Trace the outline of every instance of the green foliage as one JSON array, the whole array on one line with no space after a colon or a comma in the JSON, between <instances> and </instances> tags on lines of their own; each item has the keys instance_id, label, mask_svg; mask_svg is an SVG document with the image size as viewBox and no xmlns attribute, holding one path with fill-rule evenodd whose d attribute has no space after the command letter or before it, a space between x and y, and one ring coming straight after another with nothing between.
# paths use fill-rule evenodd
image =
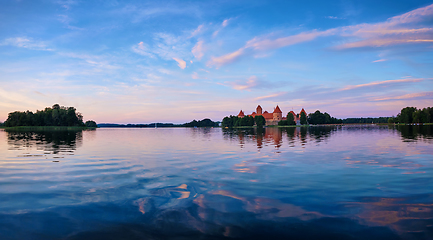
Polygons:
<instances>
[{"instance_id":1,"label":"green foliage","mask_svg":"<svg viewBox=\"0 0 433 240\"><path fill-rule=\"evenodd\" d=\"M42 111L39 110L35 113L30 111L22 112L16 111L9 114L7 119L4 124L6 127L25 126L84 126L82 114L76 112L76 109L73 107L66 107L56 104L51 108L46 108Z\"/></svg>"},{"instance_id":2,"label":"green foliage","mask_svg":"<svg viewBox=\"0 0 433 240\"><path fill-rule=\"evenodd\" d=\"M318 110L314 113L312 113L308 115L308 122L311 124L336 124L343 123L343 120L332 117L327 113L322 113Z\"/></svg>"},{"instance_id":3,"label":"green foliage","mask_svg":"<svg viewBox=\"0 0 433 240\"><path fill-rule=\"evenodd\" d=\"M184 127L218 127L219 124L217 122L213 122L212 120L205 118L207 119L200 120L198 121L194 120L188 123L183 124Z\"/></svg>"},{"instance_id":4,"label":"green foliage","mask_svg":"<svg viewBox=\"0 0 433 240\"><path fill-rule=\"evenodd\" d=\"M307 117L305 113L303 112L301 112L300 117L300 124L302 125L306 125L307 123Z\"/></svg>"},{"instance_id":5,"label":"green foliage","mask_svg":"<svg viewBox=\"0 0 433 240\"><path fill-rule=\"evenodd\" d=\"M288 121L286 120L282 120L278 122L279 127L280 126L284 126L288 125Z\"/></svg>"},{"instance_id":6,"label":"green foliage","mask_svg":"<svg viewBox=\"0 0 433 240\"><path fill-rule=\"evenodd\" d=\"M222 127L225 128L225 127L229 128L245 126L254 126L254 125L256 121L254 120L256 119L251 116L245 116L241 118L236 116L232 116L232 115L229 117L225 117L222 122ZM265 122L265 119L262 117L264 116L259 116L263 118L263 123L259 126L263 126Z\"/></svg>"},{"instance_id":7,"label":"green foliage","mask_svg":"<svg viewBox=\"0 0 433 240\"><path fill-rule=\"evenodd\" d=\"M388 122L389 124L393 124L394 122L394 118L390 117L389 119L388 117Z\"/></svg>"},{"instance_id":8,"label":"green foliage","mask_svg":"<svg viewBox=\"0 0 433 240\"><path fill-rule=\"evenodd\" d=\"M362 118L348 118L343 120L343 123L350 123L348 124L357 123L388 123L388 121L389 117L385 117L371 118L373 117L364 118L360 117Z\"/></svg>"},{"instance_id":9,"label":"green foliage","mask_svg":"<svg viewBox=\"0 0 433 240\"><path fill-rule=\"evenodd\" d=\"M409 123L413 123L413 121L414 113L418 110L414 107L406 107L401 110L401 113L397 115L398 120L400 123L404 123L408 124Z\"/></svg>"},{"instance_id":10,"label":"green foliage","mask_svg":"<svg viewBox=\"0 0 433 240\"><path fill-rule=\"evenodd\" d=\"M96 122L92 120L87 121L85 123L86 127L96 128L97 126Z\"/></svg>"},{"instance_id":11,"label":"green foliage","mask_svg":"<svg viewBox=\"0 0 433 240\"><path fill-rule=\"evenodd\" d=\"M261 116L255 116L254 119L255 122L258 128L259 128L263 127L266 123L266 121L264 117L260 115Z\"/></svg>"},{"instance_id":12,"label":"green foliage","mask_svg":"<svg viewBox=\"0 0 433 240\"><path fill-rule=\"evenodd\" d=\"M396 118L398 122L403 123L409 124L412 123L433 123L433 108L429 107L421 109L417 109L416 107L405 107L407 108L403 108Z\"/></svg>"},{"instance_id":13,"label":"green foliage","mask_svg":"<svg viewBox=\"0 0 433 240\"><path fill-rule=\"evenodd\" d=\"M286 125L296 125L295 121L294 120L294 116L293 114L289 112L287 115Z\"/></svg>"}]
</instances>

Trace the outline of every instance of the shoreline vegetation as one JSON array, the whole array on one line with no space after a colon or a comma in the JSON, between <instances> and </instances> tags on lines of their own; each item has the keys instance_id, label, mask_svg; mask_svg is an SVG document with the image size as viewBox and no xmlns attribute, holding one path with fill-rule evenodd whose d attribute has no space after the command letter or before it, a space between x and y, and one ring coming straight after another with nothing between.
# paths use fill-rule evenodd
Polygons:
<instances>
[{"instance_id":1,"label":"shoreline vegetation","mask_svg":"<svg viewBox=\"0 0 433 240\"><path fill-rule=\"evenodd\" d=\"M414 107L404 107L396 117L379 117L375 118L369 117L339 119L332 117L327 113L322 113L318 110L307 115L301 112L300 120L300 124L296 125L292 115L288 114L286 120L279 121L277 125L271 125L265 126L265 120L263 116L247 116L243 117L233 116L226 117L220 122L213 122L209 117L199 121L195 120L185 124L162 123L138 124L124 124L104 123L98 124L91 120L83 122L83 116L73 107L66 107L55 104L50 108L48 107L43 110L39 110L35 113L28 111L22 112L16 111L8 114L8 119L3 123L0 122L0 129L13 130L60 130L90 130L98 128L160 128L169 127L173 128L180 127L191 127L195 128L202 127L243 128L272 127L280 128L289 127L335 126L350 125L361 125L370 124L385 125L389 124L398 125L433 125L433 107L429 107L421 109Z\"/></svg>"},{"instance_id":2,"label":"shoreline vegetation","mask_svg":"<svg viewBox=\"0 0 433 240\"><path fill-rule=\"evenodd\" d=\"M6 121L2 125L7 128L20 127L75 127L96 128L97 124L92 120L86 121L84 124L82 114L76 111L75 107L70 107L60 106L59 104L55 104L51 107L47 107L43 110L38 110L34 113L28 110L24 112L17 111L9 113Z\"/></svg>"}]
</instances>

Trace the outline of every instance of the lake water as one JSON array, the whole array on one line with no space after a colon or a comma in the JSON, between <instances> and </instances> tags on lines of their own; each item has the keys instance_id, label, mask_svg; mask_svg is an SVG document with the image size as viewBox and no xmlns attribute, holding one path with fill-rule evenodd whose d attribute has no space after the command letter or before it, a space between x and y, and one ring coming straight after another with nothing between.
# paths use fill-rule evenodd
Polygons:
<instances>
[{"instance_id":1,"label":"lake water","mask_svg":"<svg viewBox=\"0 0 433 240\"><path fill-rule=\"evenodd\" d=\"M263 130L226 130L215 128L102 129L90 131L53 131L25 132L0 130L0 239L241 239L433 239L433 126L367 126L356 126L296 128L267 128Z\"/></svg>"}]
</instances>

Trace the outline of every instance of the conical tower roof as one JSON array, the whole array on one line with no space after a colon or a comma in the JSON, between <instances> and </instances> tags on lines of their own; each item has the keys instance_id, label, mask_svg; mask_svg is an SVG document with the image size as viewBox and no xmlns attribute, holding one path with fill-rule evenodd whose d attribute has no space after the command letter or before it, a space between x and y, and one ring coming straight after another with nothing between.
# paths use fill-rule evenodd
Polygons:
<instances>
[{"instance_id":1,"label":"conical tower roof","mask_svg":"<svg viewBox=\"0 0 433 240\"><path fill-rule=\"evenodd\" d=\"M282 112L277 104L276 108L275 108L273 113L282 113Z\"/></svg>"},{"instance_id":2,"label":"conical tower roof","mask_svg":"<svg viewBox=\"0 0 433 240\"><path fill-rule=\"evenodd\" d=\"M245 116L243 111L241 109L238 115L238 117L244 117Z\"/></svg>"}]
</instances>

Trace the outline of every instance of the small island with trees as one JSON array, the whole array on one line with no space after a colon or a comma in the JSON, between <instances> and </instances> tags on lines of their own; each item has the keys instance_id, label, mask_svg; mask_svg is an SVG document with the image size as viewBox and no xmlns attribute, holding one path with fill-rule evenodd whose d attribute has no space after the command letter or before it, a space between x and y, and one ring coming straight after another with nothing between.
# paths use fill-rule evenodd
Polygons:
<instances>
[{"instance_id":1,"label":"small island with trees","mask_svg":"<svg viewBox=\"0 0 433 240\"><path fill-rule=\"evenodd\" d=\"M60 106L59 104L55 104L51 107L47 107L43 110L38 110L34 113L28 110L24 112L17 111L9 113L7 120L3 124L4 127L9 128L28 128L41 127L48 128L52 127L61 128L97 128L97 125L95 121L91 120L83 122L83 117L74 107L70 107Z\"/></svg>"}]
</instances>

